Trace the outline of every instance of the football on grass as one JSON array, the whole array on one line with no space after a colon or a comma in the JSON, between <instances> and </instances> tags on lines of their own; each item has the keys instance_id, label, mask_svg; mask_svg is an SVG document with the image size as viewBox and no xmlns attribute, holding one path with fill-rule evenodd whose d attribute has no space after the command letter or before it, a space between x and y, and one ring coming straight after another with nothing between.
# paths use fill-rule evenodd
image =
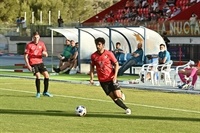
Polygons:
<instances>
[{"instance_id":1,"label":"football on grass","mask_svg":"<svg viewBox=\"0 0 200 133\"><path fill-rule=\"evenodd\" d=\"M87 112L86 109L87 108L81 105L80 105L78 106L77 106L75 110L75 114L79 116L85 116Z\"/></svg>"}]
</instances>

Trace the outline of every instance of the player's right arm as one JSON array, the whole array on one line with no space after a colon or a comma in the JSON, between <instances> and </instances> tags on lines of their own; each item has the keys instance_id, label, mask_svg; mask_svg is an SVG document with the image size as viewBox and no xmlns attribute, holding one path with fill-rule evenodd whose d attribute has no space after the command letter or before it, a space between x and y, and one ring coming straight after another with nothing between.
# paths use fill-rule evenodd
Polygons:
<instances>
[{"instance_id":1,"label":"player's right arm","mask_svg":"<svg viewBox=\"0 0 200 133\"><path fill-rule=\"evenodd\" d=\"M94 75L94 69L95 65L94 64L93 55L91 55L91 59L90 68L90 84L93 84L95 82L93 81Z\"/></svg>"},{"instance_id":2,"label":"player's right arm","mask_svg":"<svg viewBox=\"0 0 200 133\"><path fill-rule=\"evenodd\" d=\"M30 66L28 58L28 54L24 54L24 59L26 64L29 71L32 71L32 67Z\"/></svg>"},{"instance_id":3,"label":"player's right arm","mask_svg":"<svg viewBox=\"0 0 200 133\"><path fill-rule=\"evenodd\" d=\"M29 71L32 71L32 67L30 66L28 57L29 49L27 44L26 46L24 55L24 59L26 64Z\"/></svg>"}]
</instances>

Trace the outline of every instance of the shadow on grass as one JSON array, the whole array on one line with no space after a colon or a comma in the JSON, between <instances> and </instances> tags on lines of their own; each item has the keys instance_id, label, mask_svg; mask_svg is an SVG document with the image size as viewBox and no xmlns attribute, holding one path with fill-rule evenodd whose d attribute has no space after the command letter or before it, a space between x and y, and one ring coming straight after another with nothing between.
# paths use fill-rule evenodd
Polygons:
<instances>
[{"instance_id":1,"label":"shadow on grass","mask_svg":"<svg viewBox=\"0 0 200 133\"><path fill-rule=\"evenodd\" d=\"M85 117L103 118L117 118L128 119L132 119L137 120L135 119L142 120L151 120L172 121L184 121L199 122L200 120L200 118L195 118L181 117L177 117L159 116L144 116L128 115L116 112L117 113L109 112L89 112ZM0 114L5 114L22 115L36 115L53 116L64 116L77 117L74 112L68 112L57 110L48 110L44 111L32 110L20 110L4 109L0 109Z\"/></svg>"}]
</instances>

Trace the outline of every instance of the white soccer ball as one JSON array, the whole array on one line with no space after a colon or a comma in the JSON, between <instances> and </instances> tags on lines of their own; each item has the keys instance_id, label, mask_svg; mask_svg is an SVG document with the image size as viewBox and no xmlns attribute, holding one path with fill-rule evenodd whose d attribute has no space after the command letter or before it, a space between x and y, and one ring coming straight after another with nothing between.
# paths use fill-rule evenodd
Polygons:
<instances>
[{"instance_id":1,"label":"white soccer ball","mask_svg":"<svg viewBox=\"0 0 200 133\"><path fill-rule=\"evenodd\" d=\"M80 105L78 106L77 106L75 110L75 114L79 116L85 116L87 112L86 109L87 108L81 105Z\"/></svg>"}]
</instances>

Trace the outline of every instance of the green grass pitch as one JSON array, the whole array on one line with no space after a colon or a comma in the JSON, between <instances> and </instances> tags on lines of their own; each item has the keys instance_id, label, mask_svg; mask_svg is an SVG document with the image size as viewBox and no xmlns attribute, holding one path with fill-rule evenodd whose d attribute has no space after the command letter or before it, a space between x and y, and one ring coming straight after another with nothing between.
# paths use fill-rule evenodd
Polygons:
<instances>
[{"instance_id":1,"label":"green grass pitch","mask_svg":"<svg viewBox=\"0 0 200 133\"><path fill-rule=\"evenodd\" d=\"M132 115L126 115L123 110L113 103L110 98L105 95L101 87L81 84L75 84L63 82L50 81L49 91L55 96L52 98L42 96L39 99L35 98L35 92L34 79L17 78L7 77L0 77L0 132L3 133L60 133L78 133L82 132L89 133L154 133L199 133L200 129L200 95L189 94L167 93L155 91L149 91L134 89L129 89L121 88L127 97L125 103L129 106L132 111ZM84 117L79 117L75 115L75 108L79 105L84 105L87 109L87 115ZM43 90L43 82L41 82L41 90ZM89 77L84 77L85 80ZM74 75L70 78L73 79Z\"/></svg>"}]
</instances>

